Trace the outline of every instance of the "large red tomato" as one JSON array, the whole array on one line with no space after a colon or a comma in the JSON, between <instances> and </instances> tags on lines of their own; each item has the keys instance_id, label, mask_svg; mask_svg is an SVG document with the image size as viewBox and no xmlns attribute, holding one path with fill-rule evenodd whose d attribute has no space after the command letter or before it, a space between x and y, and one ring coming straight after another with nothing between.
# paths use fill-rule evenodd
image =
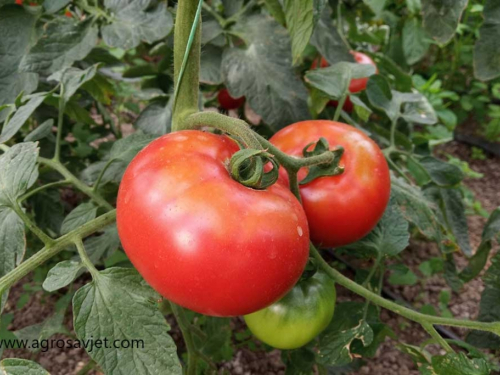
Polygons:
<instances>
[{"instance_id":1,"label":"large red tomato","mask_svg":"<svg viewBox=\"0 0 500 375\"><path fill-rule=\"evenodd\" d=\"M350 93L356 93L365 90L368 82L368 77L364 77L366 78L352 79L350 83L349 88ZM376 64L371 58L371 57L363 53L355 51L350 52L354 57L355 61L360 64L368 64L374 66L376 69ZM353 108L353 104L348 96L345 101L343 108L346 112L352 112ZM320 63L320 67L324 68L329 66L328 62L322 57ZM335 101L331 101L327 104L330 106L337 106L339 102ZM317 65L316 59L311 66L312 69L316 69Z\"/></svg>"},{"instance_id":2,"label":"large red tomato","mask_svg":"<svg viewBox=\"0 0 500 375\"><path fill-rule=\"evenodd\" d=\"M337 122L320 120L313 120L295 123L281 130L269 140L285 153L298 157L302 157L304 147L322 137L326 138L331 148L340 145L345 149L339 164L345 167L344 173L334 176L321 177L299 187L309 225L312 241L326 247L335 247L355 242L370 232L381 217L388 203L390 192L390 175L387 163L379 147L361 131L349 125ZM288 183L288 177L284 169L280 167L280 179L282 183ZM298 176L299 182L305 178L308 169L302 167Z\"/></svg>"},{"instance_id":3,"label":"large red tomato","mask_svg":"<svg viewBox=\"0 0 500 375\"><path fill-rule=\"evenodd\" d=\"M197 312L215 316L229 316L244 315L262 309L284 296L294 285L301 275L308 258L309 234L306 216L299 202L285 186L275 184L264 190L249 189L233 179L228 171L228 164L232 155L240 149L231 138L189 129L166 135L152 142L136 156L128 167L121 182L117 204L117 225L122 244L130 260L149 284L167 299Z\"/></svg>"}]
</instances>

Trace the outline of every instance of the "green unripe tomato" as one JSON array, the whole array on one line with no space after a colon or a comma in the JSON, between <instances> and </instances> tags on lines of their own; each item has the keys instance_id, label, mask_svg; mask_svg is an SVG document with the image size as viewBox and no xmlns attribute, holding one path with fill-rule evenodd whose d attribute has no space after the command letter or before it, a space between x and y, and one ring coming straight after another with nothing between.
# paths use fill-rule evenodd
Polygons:
<instances>
[{"instance_id":1,"label":"green unripe tomato","mask_svg":"<svg viewBox=\"0 0 500 375\"><path fill-rule=\"evenodd\" d=\"M303 346L312 340L328 326L333 316L336 299L335 283L325 274L319 271L308 279L299 281L289 293L285 295L282 299L266 308L245 316L244 317L246 323L251 332L261 341L273 347L280 349L294 349Z\"/></svg>"}]
</instances>

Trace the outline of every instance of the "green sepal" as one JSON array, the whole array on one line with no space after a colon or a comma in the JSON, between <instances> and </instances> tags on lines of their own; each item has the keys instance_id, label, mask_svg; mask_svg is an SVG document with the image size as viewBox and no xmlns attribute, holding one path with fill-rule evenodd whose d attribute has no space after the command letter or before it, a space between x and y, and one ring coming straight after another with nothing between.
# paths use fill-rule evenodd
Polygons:
<instances>
[{"instance_id":1,"label":"green sepal","mask_svg":"<svg viewBox=\"0 0 500 375\"><path fill-rule=\"evenodd\" d=\"M344 148L338 145L334 150L330 150L328 142L325 138L321 137L317 143L312 151L308 151L308 149L313 143L308 144L303 150L304 157L309 157L322 154L329 151L334 155L333 162L326 164L319 164L310 166L308 174L300 183L301 186L308 183L319 177L332 176L340 174L344 172L344 167L339 166L340 160L344 152Z\"/></svg>"}]
</instances>

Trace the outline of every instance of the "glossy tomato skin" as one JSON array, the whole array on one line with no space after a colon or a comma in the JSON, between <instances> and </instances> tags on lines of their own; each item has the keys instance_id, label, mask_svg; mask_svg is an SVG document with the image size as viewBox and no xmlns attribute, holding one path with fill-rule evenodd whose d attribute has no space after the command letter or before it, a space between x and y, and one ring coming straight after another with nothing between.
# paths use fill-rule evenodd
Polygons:
<instances>
[{"instance_id":1,"label":"glossy tomato skin","mask_svg":"<svg viewBox=\"0 0 500 375\"><path fill-rule=\"evenodd\" d=\"M234 98L230 95L228 89L224 88L219 91L218 96L218 100L220 105L223 109L228 110L236 109L240 107L244 104L245 98L246 97Z\"/></svg>"},{"instance_id":2,"label":"glossy tomato skin","mask_svg":"<svg viewBox=\"0 0 500 375\"><path fill-rule=\"evenodd\" d=\"M345 148L340 163L345 169L341 175L321 177L299 187L303 204L308 219L312 242L324 247L337 247L357 241L370 232L382 216L389 200L390 192L390 175L387 163L379 147L361 131L349 125L337 122L322 120L310 120L296 123L282 129L269 140L285 153L301 158L303 148L322 137L326 138L331 148L339 145ZM288 177L285 170L280 168L280 183L288 183ZM302 168L298 175L299 183L307 174L306 168Z\"/></svg>"},{"instance_id":3,"label":"glossy tomato skin","mask_svg":"<svg viewBox=\"0 0 500 375\"><path fill-rule=\"evenodd\" d=\"M245 316L245 322L253 334L260 340L271 346L280 349L295 349L305 345L313 339L328 326L334 314L336 295L335 284L327 275L318 271L311 278L299 282L287 295L277 302L264 309Z\"/></svg>"},{"instance_id":4,"label":"glossy tomato skin","mask_svg":"<svg viewBox=\"0 0 500 375\"><path fill-rule=\"evenodd\" d=\"M117 204L117 222L120 239L128 257L146 281L164 297L178 304L200 313L215 316L233 316L247 314L263 308L281 298L297 281L302 273L308 258L309 233L306 216L299 202L286 187L276 183L263 191L246 187L231 178L227 168L230 158L240 147L228 137L192 130L168 134L152 142L136 156L126 170L120 186Z\"/></svg>"},{"instance_id":5,"label":"glossy tomato skin","mask_svg":"<svg viewBox=\"0 0 500 375\"><path fill-rule=\"evenodd\" d=\"M357 79L352 79L350 83L349 88L350 93L357 93L366 89L367 84L369 77ZM355 51L349 52L352 54L356 62L360 64L368 64L373 66L377 69L375 62L371 58L371 57L363 53ZM343 109L347 112L351 113L354 107L348 95L344 104ZM328 62L322 56L320 63L320 67L324 68L329 66ZM327 105L336 107L339 103L336 101L329 101ZM316 69L317 65L316 59L311 66L312 69Z\"/></svg>"}]
</instances>

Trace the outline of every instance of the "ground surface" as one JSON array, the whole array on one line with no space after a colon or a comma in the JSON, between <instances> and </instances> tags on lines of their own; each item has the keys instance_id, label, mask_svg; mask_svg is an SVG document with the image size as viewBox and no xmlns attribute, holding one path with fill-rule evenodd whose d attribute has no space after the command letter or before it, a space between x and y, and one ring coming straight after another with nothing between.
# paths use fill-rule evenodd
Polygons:
<instances>
[{"instance_id":1,"label":"ground surface","mask_svg":"<svg viewBox=\"0 0 500 375\"><path fill-rule=\"evenodd\" d=\"M448 153L468 161L475 171L484 173L485 177L478 180L467 180L466 185L471 189L488 212L500 205L500 191L497 184L500 179L500 157L490 157L483 161L471 160L470 147L454 142L438 149L438 153ZM26 351L16 350L7 350L3 357L18 357L36 360L54 375L77 375L89 360L83 349L52 349L46 353L32 354ZM239 349L231 361L221 365L221 374L223 369L232 374L285 374L279 351L270 352L260 351L254 352L247 349ZM392 340L387 340L380 348L376 357L354 374L389 375L417 375L418 371L410 358L397 350ZM8 329L15 330L41 322L52 313L57 296L36 292L22 309L15 312L14 320ZM448 288L442 278L434 277L421 284L410 287L389 288L397 295L418 307L428 303L437 306L439 293ZM475 280L465 286L461 294L453 294L449 307L456 317L473 319L477 316L480 297L483 287L481 280ZM382 318L399 335L399 341L417 345L428 338L419 326L412 324L394 314L383 311ZM435 245L424 242L414 241L403 256L405 263L417 272L416 268L422 261L438 253ZM469 221L473 248L477 247L485 220L478 216L470 216ZM29 277L12 288L6 312L14 311L19 298L24 294L23 283L30 281ZM352 300L358 298L342 288L338 288L339 300ZM182 345L177 327L173 327L173 338ZM69 312L66 318L67 328L72 331L71 312ZM232 322L237 327L241 327L243 323L238 318ZM462 268L465 263L464 259L457 257L457 262ZM84 373L93 374L100 374L97 370ZM463 332L453 331L463 338Z\"/></svg>"}]
</instances>

